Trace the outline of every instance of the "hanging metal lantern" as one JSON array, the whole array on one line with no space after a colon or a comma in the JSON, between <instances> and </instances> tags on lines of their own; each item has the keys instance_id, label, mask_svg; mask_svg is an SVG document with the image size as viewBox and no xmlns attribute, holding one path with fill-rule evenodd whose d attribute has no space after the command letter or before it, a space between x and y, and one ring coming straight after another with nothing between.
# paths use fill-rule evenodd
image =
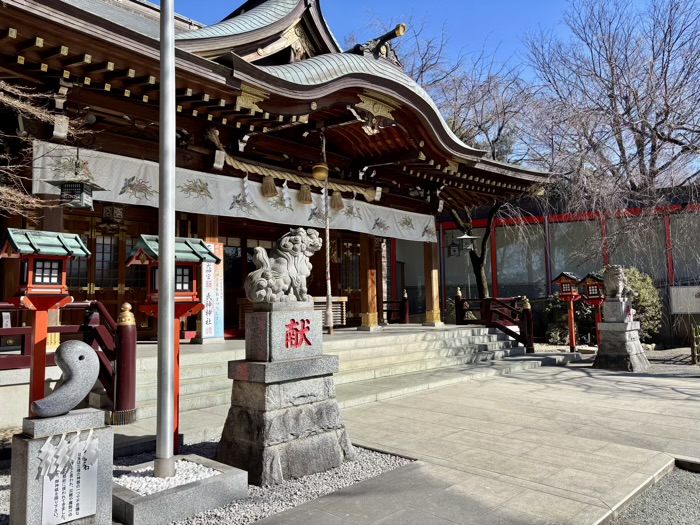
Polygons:
<instances>
[{"instance_id":1,"label":"hanging metal lantern","mask_svg":"<svg viewBox=\"0 0 700 525\"><path fill-rule=\"evenodd\" d=\"M461 249L466 252L474 250L474 241L480 237L465 234L461 236L455 238L461 241Z\"/></svg>"},{"instance_id":2,"label":"hanging metal lantern","mask_svg":"<svg viewBox=\"0 0 700 525\"><path fill-rule=\"evenodd\" d=\"M43 182L60 189L60 198L62 205L70 208L94 210L93 203L93 191L107 191L106 189L96 184L89 168L88 161L80 159L80 149L76 148L75 157L69 156L57 158L54 164L55 177L51 179L44 179Z\"/></svg>"},{"instance_id":3,"label":"hanging metal lantern","mask_svg":"<svg viewBox=\"0 0 700 525\"><path fill-rule=\"evenodd\" d=\"M74 178L58 180L46 180L42 181L60 189L60 200L62 205L70 208L94 210L93 201L93 191L105 191L107 190L89 179L80 177Z\"/></svg>"}]
</instances>

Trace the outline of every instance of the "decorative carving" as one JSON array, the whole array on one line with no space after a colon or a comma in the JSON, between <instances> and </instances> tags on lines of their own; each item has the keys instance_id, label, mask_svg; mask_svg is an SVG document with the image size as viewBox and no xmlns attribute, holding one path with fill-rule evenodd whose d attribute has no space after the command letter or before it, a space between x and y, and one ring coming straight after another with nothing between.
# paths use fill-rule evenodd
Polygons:
<instances>
[{"instance_id":1,"label":"decorative carving","mask_svg":"<svg viewBox=\"0 0 700 525\"><path fill-rule=\"evenodd\" d=\"M253 259L257 269L249 274L245 283L245 287L247 298L254 303L268 303L306 301L312 301L312 297L308 295L307 280L311 273L312 266L309 259L313 254L321 249L322 243L318 231L311 229L295 228L281 238L269 256L264 248L259 247L255 248Z\"/></svg>"},{"instance_id":2,"label":"decorative carving","mask_svg":"<svg viewBox=\"0 0 700 525\"><path fill-rule=\"evenodd\" d=\"M603 275L605 290L607 298L615 300L624 300L628 297L630 290L628 286L626 277L621 266L617 265L609 265L604 270Z\"/></svg>"},{"instance_id":3,"label":"decorative carving","mask_svg":"<svg viewBox=\"0 0 700 525\"><path fill-rule=\"evenodd\" d=\"M364 110L376 117L382 117L394 121L393 112L395 108L383 102L365 95L360 94L357 96L361 99L361 103L356 104L356 108Z\"/></svg>"},{"instance_id":4,"label":"decorative carving","mask_svg":"<svg viewBox=\"0 0 700 525\"><path fill-rule=\"evenodd\" d=\"M83 401L93 387L98 376L99 370L99 362L96 352L88 345L81 341L73 340L62 343L55 352L56 363L63 373L63 383L47 396L42 399L32 403L31 410L38 418L45 418L59 416L67 413Z\"/></svg>"},{"instance_id":5,"label":"decorative carving","mask_svg":"<svg viewBox=\"0 0 700 525\"><path fill-rule=\"evenodd\" d=\"M247 109L254 113L263 112L262 108L260 108L258 104L266 100L269 96L269 94L255 88L243 84L242 89L242 93L236 99L235 110L239 111L242 109Z\"/></svg>"},{"instance_id":6,"label":"decorative carving","mask_svg":"<svg viewBox=\"0 0 700 525\"><path fill-rule=\"evenodd\" d=\"M358 44L349 51L352 53L362 55L372 55L377 59L382 58L387 60L403 70L403 66L389 40L405 35L406 27L404 24L398 24L395 29L378 38L369 41L363 44Z\"/></svg>"}]
</instances>

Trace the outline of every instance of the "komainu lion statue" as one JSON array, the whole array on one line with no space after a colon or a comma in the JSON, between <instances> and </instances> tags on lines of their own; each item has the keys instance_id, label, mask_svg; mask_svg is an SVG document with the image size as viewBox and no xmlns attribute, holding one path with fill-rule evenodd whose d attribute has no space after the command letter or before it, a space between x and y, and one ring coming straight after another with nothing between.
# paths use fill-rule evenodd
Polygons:
<instances>
[{"instance_id":1,"label":"komainu lion statue","mask_svg":"<svg viewBox=\"0 0 700 525\"><path fill-rule=\"evenodd\" d=\"M621 266L617 265L609 265L604 270L603 275L606 297L613 299L622 300L626 299L630 292L627 283L627 279Z\"/></svg>"},{"instance_id":2,"label":"komainu lion statue","mask_svg":"<svg viewBox=\"0 0 700 525\"><path fill-rule=\"evenodd\" d=\"M309 259L313 254L321 249L322 243L318 231L311 229L297 228L292 230L281 238L269 256L264 248L256 247L254 251L253 260L257 269L249 274L245 283L245 290L248 299L255 303L271 303L280 302L313 301L308 294L307 281L312 269Z\"/></svg>"}]
</instances>

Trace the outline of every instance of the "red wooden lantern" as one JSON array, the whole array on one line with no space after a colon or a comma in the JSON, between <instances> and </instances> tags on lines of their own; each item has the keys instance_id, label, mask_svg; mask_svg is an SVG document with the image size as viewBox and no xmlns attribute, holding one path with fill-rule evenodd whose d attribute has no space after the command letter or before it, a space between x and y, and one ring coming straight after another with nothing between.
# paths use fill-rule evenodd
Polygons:
<instances>
[{"instance_id":1,"label":"red wooden lantern","mask_svg":"<svg viewBox=\"0 0 700 525\"><path fill-rule=\"evenodd\" d=\"M597 344L600 345L600 332L598 327L602 320L602 314L601 309L605 299L605 293L604 280L599 274L590 273L579 282L579 286L583 287L583 296L585 301L596 308L596 326Z\"/></svg>"},{"instance_id":2,"label":"red wooden lantern","mask_svg":"<svg viewBox=\"0 0 700 525\"><path fill-rule=\"evenodd\" d=\"M576 352L576 339L574 313L574 303L582 298L578 290L579 279L574 273L564 272L551 282L558 285L560 289L560 298L564 301L569 303L568 316L569 340L570 352Z\"/></svg>"},{"instance_id":3,"label":"red wooden lantern","mask_svg":"<svg viewBox=\"0 0 700 525\"><path fill-rule=\"evenodd\" d=\"M29 322L32 326L34 345L30 360L30 403L42 399L45 394L46 347L48 332L48 310L57 310L74 301L68 293L66 282L66 273L69 260L73 258L89 258L91 254L78 235L50 232L15 229L8 229L0 247L0 258L20 259L20 267L18 293L7 300L17 307L31 312Z\"/></svg>"},{"instance_id":4,"label":"red wooden lantern","mask_svg":"<svg viewBox=\"0 0 700 525\"><path fill-rule=\"evenodd\" d=\"M202 263L210 263L219 264L222 260L214 254L201 239L189 238L175 238L175 316L174 329L175 335L174 410L175 432L174 441L176 454L179 448L179 398L180 370L179 363L181 318L193 316L205 309L198 296L196 275ZM158 317L158 301L159 241L158 236L150 235L143 235L134 247L127 261L128 266L139 264L148 266L147 281L148 291L146 304L140 306L140 310L153 317Z\"/></svg>"}]
</instances>

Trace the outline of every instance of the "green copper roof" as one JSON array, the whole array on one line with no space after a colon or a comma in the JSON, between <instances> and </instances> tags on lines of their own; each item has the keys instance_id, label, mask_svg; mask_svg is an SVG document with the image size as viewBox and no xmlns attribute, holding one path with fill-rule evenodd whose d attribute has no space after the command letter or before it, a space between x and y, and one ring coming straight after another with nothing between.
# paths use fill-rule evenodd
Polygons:
<instances>
[{"instance_id":1,"label":"green copper roof","mask_svg":"<svg viewBox=\"0 0 700 525\"><path fill-rule=\"evenodd\" d=\"M79 235L73 234L25 230L11 228L7 230L3 245L3 251L8 243L12 251L18 254L23 255L68 256L82 258L90 257L91 253L83 243Z\"/></svg>"},{"instance_id":2,"label":"green copper roof","mask_svg":"<svg viewBox=\"0 0 700 525\"><path fill-rule=\"evenodd\" d=\"M212 252L201 239L191 238L175 238L175 262L212 263L219 264L222 260ZM151 259L157 261L159 257L159 237L154 235L141 235L139 240L128 257L127 264L140 264L138 258L142 252Z\"/></svg>"},{"instance_id":3,"label":"green copper roof","mask_svg":"<svg viewBox=\"0 0 700 525\"><path fill-rule=\"evenodd\" d=\"M199 39L223 37L248 33L271 25L289 15L299 3L300 0L267 0L251 10L207 27L191 31L183 32L176 35L177 40Z\"/></svg>"},{"instance_id":4,"label":"green copper roof","mask_svg":"<svg viewBox=\"0 0 700 525\"><path fill-rule=\"evenodd\" d=\"M317 86L351 75L365 75L387 79L412 91L425 101L437 114L441 115L440 110L426 91L410 77L399 68L382 58L377 59L373 57L351 53L334 53L321 55L287 65L271 66L257 66L263 71L278 78L298 85ZM475 155L480 156L484 153L468 146L454 134L440 115L440 122L445 131L452 139L465 148L473 150Z\"/></svg>"}]
</instances>

